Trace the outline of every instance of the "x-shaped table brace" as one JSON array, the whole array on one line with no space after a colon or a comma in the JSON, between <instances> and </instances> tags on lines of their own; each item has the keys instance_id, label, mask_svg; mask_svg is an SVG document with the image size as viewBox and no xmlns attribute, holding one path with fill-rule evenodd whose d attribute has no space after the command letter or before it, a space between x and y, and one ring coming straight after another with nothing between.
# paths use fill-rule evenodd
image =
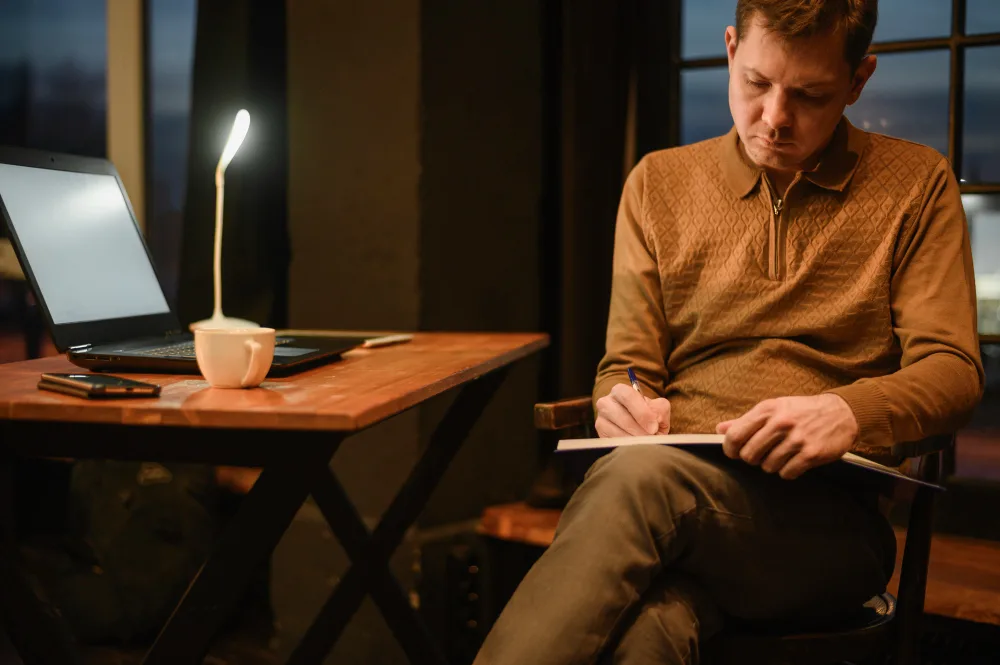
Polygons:
<instances>
[{"instance_id":1,"label":"x-shaped table brace","mask_svg":"<svg viewBox=\"0 0 1000 665\"><path fill-rule=\"evenodd\" d=\"M329 468L329 461L341 441L330 436L329 448L317 451L315 457L265 468L146 658L145 665L199 664L227 609L235 603L256 565L272 552L297 511L310 493L351 560L352 564L289 659L289 665L318 665L331 649L369 592L412 664L425 665L448 663L445 657L389 569L389 560L410 526L416 521L461 445L504 378L505 370L499 369L464 386L432 434L426 448L374 531L369 532L341 485Z\"/></svg>"}]
</instances>

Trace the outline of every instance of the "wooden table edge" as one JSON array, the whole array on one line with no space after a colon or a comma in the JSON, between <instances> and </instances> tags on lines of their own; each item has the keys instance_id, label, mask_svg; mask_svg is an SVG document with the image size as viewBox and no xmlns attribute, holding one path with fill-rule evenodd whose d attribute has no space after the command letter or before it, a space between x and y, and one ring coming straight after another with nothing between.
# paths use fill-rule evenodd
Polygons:
<instances>
[{"instance_id":1,"label":"wooden table edge","mask_svg":"<svg viewBox=\"0 0 1000 665\"><path fill-rule=\"evenodd\" d=\"M228 431L251 431L326 432L347 435L356 433L402 413L450 390L517 362L549 346L550 339L547 333L516 333L536 336L531 340L473 367L453 373L407 396L399 402L373 407L354 416L313 414L297 412L292 424L276 422L277 414L270 412L256 413L252 411L216 409L214 413L241 417L245 422L238 427L198 422L197 411L185 411L181 409L145 410L135 412L134 420L128 417L127 405L120 402L107 404L109 411L126 416L118 420L111 420L101 416L108 414L98 405L89 403L70 418L51 418L39 413L52 410L52 405L0 403L0 430L4 422L30 422L34 423L57 422L68 424L125 426ZM71 408L80 403L67 400L66 407Z\"/></svg>"}]
</instances>

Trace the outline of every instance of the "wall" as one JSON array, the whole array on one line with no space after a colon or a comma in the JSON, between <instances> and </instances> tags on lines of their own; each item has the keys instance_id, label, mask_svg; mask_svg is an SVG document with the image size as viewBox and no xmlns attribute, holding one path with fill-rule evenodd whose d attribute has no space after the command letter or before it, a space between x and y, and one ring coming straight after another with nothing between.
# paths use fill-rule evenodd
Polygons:
<instances>
[{"instance_id":1,"label":"wall","mask_svg":"<svg viewBox=\"0 0 1000 665\"><path fill-rule=\"evenodd\" d=\"M418 0L295 0L287 2L290 268L289 277L289 326L294 327L348 329L417 329L419 320L418 247L419 228L418 185L420 171L418 131L420 49ZM333 540L314 505L305 506L275 553L272 588L279 624L279 651L286 656L346 567L343 551ZM418 415L413 411L347 440L334 458L333 468L365 518L372 522L380 516L416 459ZM369 599L326 662L391 663L406 661ZM397 552L395 571L404 585L410 585L412 553L405 545Z\"/></svg>"},{"instance_id":2,"label":"wall","mask_svg":"<svg viewBox=\"0 0 1000 665\"><path fill-rule=\"evenodd\" d=\"M541 6L536 0L512 0L501 3L424 0L421 13L421 130L420 245L421 325L422 329L515 331L540 330L540 256L542 177L542 93ZM523 498L536 472L537 438L532 428L532 405L538 394L539 357L515 365L461 452L421 521L424 526L477 517L485 505ZM444 407L434 403L422 411L421 434L425 444Z\"/></svg>"},{"instance_id":3,"label":"wall","mask_svg":"<svg viewBox=\"0 0 1000 665\"><path fill-rule=\"evenodd\" d=\"M289 226L292 250L289 283L289 326L328 329L417 329L419 313L418 260L419 214L417 197L420 168L418 151L419 65L418 0L376 0L364 3L313 0L288 2ZM406 474L415 453L415 414L404 414L399 421L349 440L337 458L346 478L356 481L346 489L361 499L363 513L379 515L393 493L386 480Z\"/></svg>"},{"instance_id":4,"label":"wall","mask_svg":"<svg viewBox=\"0 0 1000 665\"><path fill-rule=\"evenodd\" d=\"M357 4L346 0L293 0L288 5L289 226L291 245L288 325L295 327L367 330L539 330L541 115L540 2L526 0L504 3L385 0ZM540 376L537 358L514 367L419 520L420 529L466 523L479 515L484 505L523 499L537 470L537 444L530 417ZM346 441L332 465L365 518L374 523L395 494L451 398L447 395ZM344 568L343 552L331 539L312 505L301 512L275 556L273 585L284 650L304 628ZM370 600L327 662L406 662ZM409 539L396 553L395 570L403 586L415 588L416 539ZM308 584L318 576L327 578L323 585Z\"/></svg>"}]
</instances>

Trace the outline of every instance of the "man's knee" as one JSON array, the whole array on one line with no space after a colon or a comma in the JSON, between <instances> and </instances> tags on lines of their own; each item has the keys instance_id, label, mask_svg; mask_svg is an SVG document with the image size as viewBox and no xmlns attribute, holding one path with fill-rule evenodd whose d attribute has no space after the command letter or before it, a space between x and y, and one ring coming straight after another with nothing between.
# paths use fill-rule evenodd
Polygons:
<instances>
[{"instance_id":1,"label":"man's knee","mask_svg":"<svg viewBox=\"0 0 1000 665\"><path fill-rule=\"evenodd\" d=\"M665 534L672 533L682 526L681 517L696 512L697 506L709 500L704 489L712 486L709 476L720 472L708 462L686 451L673 447L641 444L619 447L593 464L583 482L563 512L557 532L557 539L575 524L580 524L585 532L592 535L597 528L621 537L647 538L651 536L661 546L660 538Z\"/></svg>"}]
</instances>

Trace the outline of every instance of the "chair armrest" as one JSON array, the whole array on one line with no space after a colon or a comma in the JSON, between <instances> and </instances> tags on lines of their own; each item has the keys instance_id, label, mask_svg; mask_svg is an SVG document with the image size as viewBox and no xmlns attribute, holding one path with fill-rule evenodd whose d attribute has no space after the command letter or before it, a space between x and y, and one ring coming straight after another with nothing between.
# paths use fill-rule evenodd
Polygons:
<instances>
[{"instance_id":1,"label":"chair armrest","mask_svg":"<svg viewBox=\"0 0 1000 665\"><path fill-rule=\"evenodd\" d=\"M559 430L582 426L592 423L594 419L592 399L588 396L535 404L534 411L534 424L537 429L546 430Z\"/></svg>"}]
</instances>

